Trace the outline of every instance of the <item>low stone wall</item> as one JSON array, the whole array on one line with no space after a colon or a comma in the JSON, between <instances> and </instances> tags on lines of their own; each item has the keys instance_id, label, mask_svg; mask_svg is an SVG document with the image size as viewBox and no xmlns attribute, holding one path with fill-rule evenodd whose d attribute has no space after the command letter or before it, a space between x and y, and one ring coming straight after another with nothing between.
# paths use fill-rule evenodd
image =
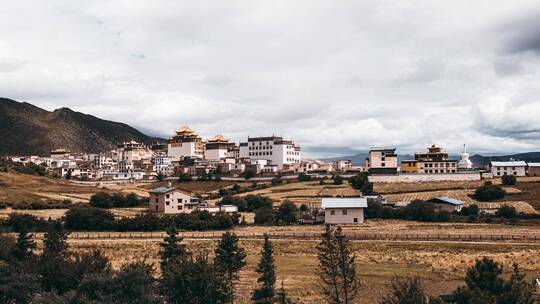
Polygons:
<instances>
[{"instance_id":1,"label":"low stone wall","mask_svg":"<svg viewBox=\"0 0 540 304\"><path fill-rule=\"evenodd\" d=\"M444 181L473 181L482 179L480 173L476 172L468 173L428 174L410 174L388 175L371 175L368 177L370 182L377 183L383 183L406 182L421 182Z\"/></svg>"}]
</instances>

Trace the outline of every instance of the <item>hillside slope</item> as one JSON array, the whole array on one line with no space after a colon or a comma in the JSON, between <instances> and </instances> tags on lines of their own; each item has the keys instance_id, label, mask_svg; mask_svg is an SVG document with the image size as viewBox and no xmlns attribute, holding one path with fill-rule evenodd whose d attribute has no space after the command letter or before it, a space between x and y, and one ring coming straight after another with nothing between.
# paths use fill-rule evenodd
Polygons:
<instances>
[{"instance_id":1,"label":"hillside slope","mask_svg":"<svg viewBox=\"0 0 540 304\"><path fill-rule=\"evenodd\" d=\"M149 144L153 142L164 140L148 136L125 124L101 119L93 116L73 111L68 108L61 108L51 112L32 105L28 103L21 103L10 99L0 98L0 155L48 155L52 149L63 148L76 152L97 152L109 150L124 141L133 140Z\"/></svg>"}]
</instances>

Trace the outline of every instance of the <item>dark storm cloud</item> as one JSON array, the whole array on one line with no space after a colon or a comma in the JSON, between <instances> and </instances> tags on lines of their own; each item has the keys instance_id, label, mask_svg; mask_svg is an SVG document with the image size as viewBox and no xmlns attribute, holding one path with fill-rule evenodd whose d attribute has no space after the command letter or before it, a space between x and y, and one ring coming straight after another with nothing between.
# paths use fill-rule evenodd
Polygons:
<instances>
[{"instance_id":1,"label":"dark storm cloud","mask_svg":"<svg viewBox=\"0 0 540 304\"><path fill-rule=\"evenodd\" d=\"M505 44L504 48L506 52L513 54L527 52L533 52L538 55L540 55L540 9L522 16L516 16L515 19L502 25L498 29L502 34L505 40Z\"/></svg>"}]
</instances>

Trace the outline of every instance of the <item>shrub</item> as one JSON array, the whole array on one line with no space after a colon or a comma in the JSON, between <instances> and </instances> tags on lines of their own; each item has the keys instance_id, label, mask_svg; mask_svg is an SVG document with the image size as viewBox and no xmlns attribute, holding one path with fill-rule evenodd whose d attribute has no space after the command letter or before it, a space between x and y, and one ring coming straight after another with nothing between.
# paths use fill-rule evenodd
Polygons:
<instances>
[{"instance_id":1,"label":"shrub","mask_svg":"<svg viewBox=\"0 0 540 304\"><path fill-rule=\"evenodd\" d=\"M247 180L256 176L257 174L257 172L253 169L248 169L243 172L242 176Z\"/></svg>"},{"instance_id":2,"label":"shrub","mask_svg":"<svg viewBox=\"0 0 540 304\"><path fill-rule=\"evenodd\" d=\"M284 201L279 207L276 213L275 217L275 221L278 223L282 224L289 225L296 222L297 219L296 214L298 211L298 209L295 204L289 201Z\"/></svg>"},{"instance_id":3,"label":"shrub","mask_svg":"<svg viewBox=\"0 0 540 304\"><path fill-rule=\"evenodd\" d=\"M335 175L333 179L334 180L334 184L336 185L340 185L343 184L343 178L341 176L337 175Z\"/></svg>"},{"instance_id":4,"label":"shrub","mask_svg":"<svg viewBox=\"0 0 540 304\"><path fill-rule=\"evenodd\" d=\"M490 201L504 198L506 193L504 189L497 185L493 185L492 183L488 181L484 185L480 187L476 190L474 195L475 199L479 200L480 201Z\"/></svg>"},{"instance_id":5,"label":"shrub","mask_svg":"<svg viewBox=\"0 0 540 304\"><path fill-rule=\"evenodd\" d=\"M180 183L184 183L193 181L193 178L190 176L184 173L182 174L180 174L177 181Z\"/></svg>"},{"instance_id":6,"label":"shrub","mask_svg":"<svg viewBox=\"0 0 540 304\"><path fill-rule=\"evenodd\" d=\"M4 222L4 226L9 229L16 232L27 231L45 231L48 225L46 221L42 219L29 214L11 213L8 217Z\"/></svg>"},{"instance_id":7,"label":"shrub","mask_svg":"<svg viewBox=\"0 0 540 304\"><path fill-rule=\"evenodd\" d=\"M91 196L90 201L90 205L94 207L100 208L104 208L106 209L115 207L117 208L130 207L134 207L148 202L144 200L140 200L135 193L129 193L126 197L119 193L110 194L106 192L99 192Z\"/></svg>"},{"instance_id":8,"label":"shrub","mask_svg":"<svg viewBox=\"0 0 540 304\"><path fill-rule=\"evenodd\" d=\"M504 205L498 209L496 213L496 216L502 217L508 219L516 218L518 215L518 213L514 206Z\"/></svg>"},{"instance_id":9,"label":"shrub","mask_svg":"<svg viewBox=\"0 0 540 304\"><path fill-rule=\"evenodd\" d=\"M475 204L470 204L472 205L462 207L461 211L459 213L460 215L471 216L478 216L479 214L479 207Z\"/></svg>"},{"instance_id":10,"label":"shrub","mask_svg":"<svg viewBox=\"0 0 540 304\"><path fill-rule=\"evenodd\" d=\"M245 199L241 197L229 195L225 195L222 199L218 204L219 205L234 205L238 207L238 211L243 212L248 210L247 203Z\"/></svg>"},{"instance_id":11,"label":"shrub","mask_svg":"<svg viewBox=\"0 0 540 304\"><path fill-rule=\"evenodd\" d=\"M275 186L276 185L282 184L283 182L284 181L280 178L278 177L276 177L272 179L271 184Z\"/></svg>"},{"instance_id":12,"label":"shrub","mask_svg":"<svg viewBox=\"0 0 540 304\"><path fill-rule=\"evenodd\" d=\"M516 177L513 175L504 175L501 177L501 181L503 185L515 185L517 181Z\"/></svg>"},{"instance_id":13,"label":"shrub","mask_svg":"<svg viewBox=\"0 0 540 304\"><path fill-rule=\"evenodd\" d=\"M65 225L66 229L73 230L80 230L84 231L93 230L99 231L100 230L110 230L114 225L114 215L110 211L104 210L100 208L84 206L76 206L69 209L66 213L64 217Z\"/></svg>"},{"instance_id":14,"label":"shrub","mask_svg":"<svg viewBox=\"0 0 540 304\"><path fill-rule=\"evenodd\" d=\"M298 180L302 182L309 181L313 180L311 176L304 173L300 173L298 176Z\"/></svg>"},{"instance_id":15,"label":"shrub","mask_svg":"<svg viewBox=\"0 0 540 304\"><path fill-rule=\"evenodd\" d=\"M255 213L255 220L254 218L255 224L267 225L270 225L274 223L274 213L272 209L268 208L259 208Z\"/></svg>"},{"instance_id":16,"label":"shrub","mask_svg":"<svg viewBox=\"0 0 540 304\"><path fill-rule=\"evenodd\" d=\"M415 200L417 201L413 201L403 210L405 218L413 220L426 221L435 221L436 219L435 208L433 204L428 202L421 201Z\"/></svg>"},{"instance_id":17,"label":"shrub","mask_svg":"<svg viewBox=\"0 0 540 304\"><path fill-rule=\"evenodd\" d=\"M271 209L273 205L273 201L269 198L264 196L256 195L246 195L245 198L247 206L247 210L250 212L256 211L258 209L263 208L267 208Z\"/></svg>"}]
</instances>

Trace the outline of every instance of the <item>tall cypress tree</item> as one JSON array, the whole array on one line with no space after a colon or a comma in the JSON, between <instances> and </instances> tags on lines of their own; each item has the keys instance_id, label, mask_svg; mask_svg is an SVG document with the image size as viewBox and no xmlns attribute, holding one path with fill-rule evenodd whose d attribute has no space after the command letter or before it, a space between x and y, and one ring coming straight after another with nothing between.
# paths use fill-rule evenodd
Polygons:
<instances>
[{"instance_id":1,"label":"tall cypress tree","mask_svg":"<svg viewBox=\"0 0 540 304\"><path fill-rule=\"evenodd\" d=\"M359 288L359 284L356 271L356 267L355 263L356 255L351 253L349 249L349 244L348 240L342 233L341 227L338 227L334 235L337 247L339 272L340 279L341 281L342 299L345 304L351 303L356 296Z\"/></svg>"},{"instance_id":2,"label":"tall cypress tree","mask_svg":"<svg viewBox=\"0 0 540 304\"><path fill-rule=\"evenodd\" d=\"M327 225L320 244L317 247L319 254L319 268L317 272L324 284L323 291L327 299L328 303L337 304L350 304L356 296L359 288L355 264L355 255L350 252L347 239L342 233L341 227L338 227L335 231Z\"/></svg>"},{"instance_id":3,"label":"tall cypress tree","mask_svg":"<svg viewBox=\"0 0 540 304\"><path fill-rule=\"evenodd\" d=\"M244 249L238 245L238 236L233 233L227 232L222 235L221 239L215 250L214 264L218 270L226 274L230 287L231 291L234 291L234 287L233 282L238 279L238 273L246 264L246 253ZM231 299L231 304L233 301L233 296Z\"/></svg>"},{"instance_id":4,"label":"tall cypress tree","mask_svg":"<svg viewBox=\"0 0 540 304\"><path fill-rule=\"evenodd\" d=\"M19 232L17 240L14 247L11 250L10 255L16 260L21 261L29 259L33 256L33 249L35 249L36 245L32 238L32 234L31 234L26 231Z\"/></svg>"},{"instance_id":5,"label":"tall cypress tree","mask_svg":"<svg viewBox=\"0 0 540 304\"><path fill-rule=\"evenodd\" d=\"M260 285L259 288L255 289L253 293L252 298L253 302L257 304L271 304L274 302L275 292L275 283L276 279L272 244L269 239L267 233L264 236L264 241L261 258L256 270L260 275L257 281Z\"/></svg>"},{"instance_id":6,"label":"tall cypress tree","mask_svg":"<svg viewBox=\"0 0 540 304\"><path fill-rule=\"evenodd\" d=\"M317 273L323 282L323 292L329 303L341 303L340 299L339 282L339 276L337 252L337 248L333 238L333 232L329 225L326 225L324 234L322 235L322 239L317 247L318 251L319 266Z\"/></svg>"}]
</instances>

